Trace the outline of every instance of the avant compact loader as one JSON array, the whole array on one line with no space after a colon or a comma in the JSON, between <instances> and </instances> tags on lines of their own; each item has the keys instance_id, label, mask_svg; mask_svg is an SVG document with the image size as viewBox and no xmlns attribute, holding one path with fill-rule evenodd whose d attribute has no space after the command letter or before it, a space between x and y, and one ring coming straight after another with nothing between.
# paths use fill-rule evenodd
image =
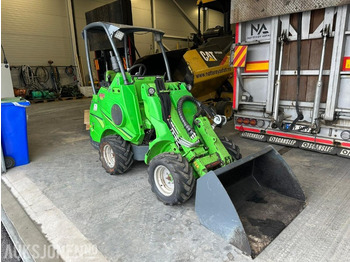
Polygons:
<instances>
[{"instance_id":1,"label":"avant compact loader","mask_svg":"<svg viewBox=\"0 0 350 262\"><path fill-rule=\"evenodd\" d=\"M186 84L179 82L172 82L169 65L162 41L163 32L159 30L100 22L88 24L83 30L88 64L93 93L90 111L90 132L92 144L99 149L100 159L105 170L112 175L125 173L130 169L134 160L143 161L148 164L149 181L153 191L160 201L169 205L182 204L190 198L196 185L196 201L195 208L201 222L206 227L225 238L245 253L254 257L259 253L301 212L305 203L305 197L295 176L279 154L271 147L242 159L238 147L230 140L226 138L219 139L212 128L226 124L225 116L217 115L209 108L197 101L188 90ZM130 35L140 32L153 34L162 52L166 71L160 76L154 75L146 76L147 68L142 64L129 65L127 45ZM95 37L106 37L112 46L111 59L105 77L105 84L96 92L90 63L89 42ZM212 124L207 118L212 118Z\"/></svg>"}]
</instances>

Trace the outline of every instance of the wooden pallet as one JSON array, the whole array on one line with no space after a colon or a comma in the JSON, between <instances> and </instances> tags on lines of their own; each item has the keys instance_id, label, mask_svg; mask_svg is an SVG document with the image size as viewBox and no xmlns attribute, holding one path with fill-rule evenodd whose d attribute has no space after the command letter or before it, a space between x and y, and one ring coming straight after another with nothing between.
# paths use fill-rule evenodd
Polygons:
<instances>
[{"instance_id":1,"label":"wooden pallet","mask_svg":"<svg viewBox=\"0 0 350 262\"><path fill-rule=\"evenodd\" d=\"M81 97L61 97L58 99L62 101L71 100L82 99L86 97L83 96Z\"/></svg>"},{"instance_id":2,"label":"wooden pallet","mask_svg":"<svg viewBox=\"0 0 350 262\"><path fill-rule=\"evenodd\" d=\"M27 99L32 103L44 103L56 101L62 101L71 100L82 99L87 98L83 96L81 97L66 97L54 98L38 99Z\"/></svg>"},{"instance_id":3,"label":"wooden pallet","mask_svg":"<svg viewBox=\"0 0 350 262\"><path fill-rule=\"evenodd\" d=\"M31 104L32 103L45 103L49 102L58 101L60 100L57 98L50 98L46 99L33 99L29 100Z\"/></svg>"}]
</instances>

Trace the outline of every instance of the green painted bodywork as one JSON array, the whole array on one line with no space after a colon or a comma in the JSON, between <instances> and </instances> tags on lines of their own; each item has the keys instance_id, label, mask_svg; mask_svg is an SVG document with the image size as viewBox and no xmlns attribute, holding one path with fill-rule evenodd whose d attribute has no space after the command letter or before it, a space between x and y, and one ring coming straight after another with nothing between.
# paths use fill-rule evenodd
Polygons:
<instances>
[{"instance_id":1,"label":"green painted bodywork","mask_svg":"<svg viewBox=\"0 0 350 262\"><path fill-rule=\"evenodd\" d=\"M192 96L184 83L176 82L165 82L165 90L159 92L168 92L171 100L171 120L175 127L180 137L194 144L197 140L201 141L195 146L190 148L176 143L175 139L167 123L163 121L161 103L160 99L156 92L150 96L149 89L152 88L156 91L155 76L143 77L134 77L126 72L127 80L132 84L125 84L121 73L116 73L112 71L107 71L106 80L110 81L110 87L101 87L96 95L93 95L90 110L90 132L92 140L99 143L104 136L116 134L119 135L125 140L136 146L145 144L145 135L146 131L155 130L155 138L148 143L149 149L144 159L147 165L157 155L166 152L171 152L178 153L185 157L192 166L196 177L203 176L211 169L215 169L226 165L234 161L223 145L211 126L209 120L205 117L201 116L194 118L197 112L197 107L193 102L189 101L184 102L183 107L183 111L187 121L194 129L197 135L196 139L191 139L185 129L179 117L177 110L178 100L184 96ZM122 113L122 120L120 124L116 125L112 118L111 110L114 105L118 105L121 109Z\"/></svg>"}]
</instances>

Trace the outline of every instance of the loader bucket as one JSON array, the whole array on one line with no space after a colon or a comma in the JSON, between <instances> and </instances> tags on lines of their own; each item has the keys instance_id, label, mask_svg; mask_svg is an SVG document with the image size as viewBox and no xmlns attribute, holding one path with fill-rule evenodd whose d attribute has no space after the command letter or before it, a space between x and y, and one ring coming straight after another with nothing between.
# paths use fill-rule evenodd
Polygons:
<instances>
[{"instance_id":1,"label":"loader bucket","mask_svg":"<svg viewBox=\"0 0 350 262\"><path fill-rule=\"evenodd\" d=\"M197 180L196 198L195 209L201 223L210 230L218 234L248 255L254 258L289 224L303 209L305 205L305 197L297 179L288 165L274 148L270 146L261 151L216 170L209 172Z\"/></svg>"}]
</instances>

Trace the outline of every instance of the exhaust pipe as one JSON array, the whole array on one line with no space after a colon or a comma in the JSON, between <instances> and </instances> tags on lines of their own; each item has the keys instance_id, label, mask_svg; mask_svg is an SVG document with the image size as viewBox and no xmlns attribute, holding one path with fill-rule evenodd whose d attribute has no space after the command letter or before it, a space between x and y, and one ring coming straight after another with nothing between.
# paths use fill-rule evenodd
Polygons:
<instances>
[{"instance_id":1,"label":"exhaust pipe","mask_svg":"<svg viewBox=\"0 0 350 262\"><path fill-rule=\"evenodd\" d=\"M302 211L305 206L305 197L297 179L288 165L273 147L269 146L261 151L216 170L209 172L197 180L196 198L195 209L201 223L210 230L219 235L246 254L254 258Z\"/></svg>"}]
</instances>

